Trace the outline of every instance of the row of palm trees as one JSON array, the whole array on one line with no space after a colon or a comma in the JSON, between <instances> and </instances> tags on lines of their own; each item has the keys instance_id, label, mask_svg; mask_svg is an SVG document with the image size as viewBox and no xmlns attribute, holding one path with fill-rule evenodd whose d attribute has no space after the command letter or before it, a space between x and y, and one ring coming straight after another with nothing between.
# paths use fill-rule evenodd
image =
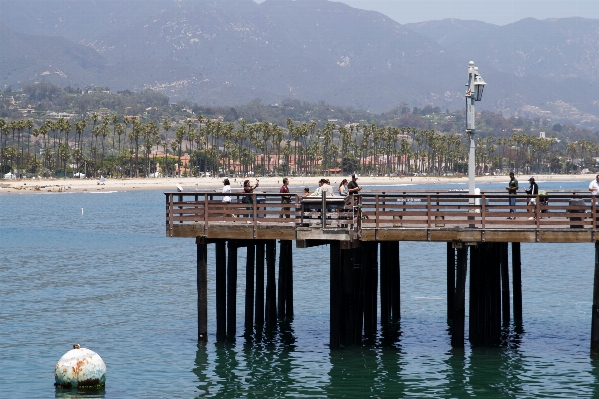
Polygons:
<instances>
[{"instance_id":1,"label":"row of palm trees","mask_svg":"<svg viewBox=\"0 0 599 399\"><path fill-rule=\"evenodd\" d=\"M425 173L437 175L465 171L467 160L467 144L464 135L416 129L408 127L383 127L372 124L349 124L341 127L329 122L321 126L314 122L297 124L288 118L286 128L267 122L249 124L244 120L234 123L227 123L198 116L178 122L168 120L143 122L137 117L101 116L92 113L89 119L82 119L75 122L67 119L47 120L37 124L32 120L0 120L0 161L3 171L38 174L42 171L52 174L61 173L66 176L68 171L137 177L157 172L160 162L162 174L184 173L197 175L202 172L281 174L299 174L331 173L340 167L345 172L359 172L365 174L394 174ZM559 146L556 138L541 138L514 132L510 137L496 138L491 136L477 139L477 173L485 173L493 170L544 171L573 171L596 165L592 157L599 152L598 144L585 139ZM190 154L189 165L182 165L182 155Z\"/></svg>"}]
</instances>

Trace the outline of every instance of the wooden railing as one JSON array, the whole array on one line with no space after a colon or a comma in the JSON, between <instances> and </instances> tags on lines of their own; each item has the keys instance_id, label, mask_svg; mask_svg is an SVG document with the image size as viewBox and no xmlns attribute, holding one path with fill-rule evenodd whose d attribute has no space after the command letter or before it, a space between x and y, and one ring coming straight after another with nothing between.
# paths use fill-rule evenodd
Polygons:
<instances>
[{"instance_id":1,"label":"wooden railing","mask_svg":"<svg viewBox=\"0 0 599 399\"><path fill-rule=\"evenodd\" d=\"M354 229L411 228L429 229L441 228L518 229L588 229L597 230L597 199L589 193L579 192L558 192L540 196L519 195L512 197L504 193L489 192L478 195L450 192L404 191L388 192L383 194L365 193L355 196L349 205L327 205L327 210L325 227ZM170 229L179 224L203 222L205 229L215 223L253 224L272 223L285 224L294 228L302 226L323 226L318 221L322 215L320 209L307 211L307 203L314 200L302 202L303 197L291 193L291 203L282 203L282 193L251 193L251 203L242 202L246 195L242 193L230 194L231 202L222 202L223 194L212 192L168 192L166 196L166 222ZM509 198L515 198L515 205L509 205ZM534 204L528 204L534 198Z\"/></svg>"},{"instance_id":2,"label":"wooden railing","mask_svg":"<svg viewBox=\"0 0 599 399\"><path fill-rule=\"evenodd\" d=\"M262 223L301 226L322 225L322 206L314 206L316 199L318 205L321 201L312 196L306 202L302 201L303 197L296 194L262 193L256 193L248 195L241 193L230 194L231 202L223 202L223 194L212 192L168 192L166 196L166 221L170 231L178 224L203 222L206 230L210 224L219 223L251 224L255 226ZM352 228L358 219L359 210L353 204L353 198L348 205L339 202L339 197L333 197L338 201L327 201L325 227ZM291 197L290 203L282 203L283 195ZM247 198L251 198L251 202L245 202Z\"/></svg>"},{"instance_id":3,"label":"wooden railing","mask_svg":"<svg viewBox=\"0 0 599 399\"><path fill-rule=\"evenodd\" d=\"M553 193L541 196L518 195L510 197L515 199L515 205L509 205L510 196L504 193L487 193L480 195L473 195L454 193L403 192L399 194L361 194L361 228L413 227L417 228L452 227L463 228L472 227L485 229L502 228L541 229L545 227L558 228L591 228L596 231L598 223L596 217L597 207L595 197L587 193ZM529 204L530 199L534 200L534 204Z\"/></svg>"}]
</instances>

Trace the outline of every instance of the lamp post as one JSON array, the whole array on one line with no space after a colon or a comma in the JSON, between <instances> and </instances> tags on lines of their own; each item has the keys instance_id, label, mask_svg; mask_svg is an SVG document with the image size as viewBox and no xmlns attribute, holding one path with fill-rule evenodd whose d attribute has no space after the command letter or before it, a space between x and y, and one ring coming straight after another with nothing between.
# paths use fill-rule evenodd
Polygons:
<instances>
[{"instance_id":1,"label":"lamp post","mask_svg":"<svg viewBox=\"0 0 599 399\"><path fill-rule=\"evenodd\" d=\"M475 101L481 101L484 87L486 84L478 72L478 67L475 66L473 61L470 61L468 68L468 89L465 96L466 98L466 118L467 122L466 133L468 134L470 142L469 145L469 161L468 165L469 185L469 194L474 196L475 192L475 141L474 137L475 133Z\"/></svg>"}]
</instances>

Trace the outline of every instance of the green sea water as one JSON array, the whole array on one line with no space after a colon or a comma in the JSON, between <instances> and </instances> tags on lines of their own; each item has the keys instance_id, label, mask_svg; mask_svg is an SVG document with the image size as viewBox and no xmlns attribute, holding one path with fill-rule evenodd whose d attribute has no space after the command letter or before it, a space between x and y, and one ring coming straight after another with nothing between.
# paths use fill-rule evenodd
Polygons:
<instances>
[{"instance_id":1,"label":"green sea water","mask_svg":"<svg viewBox=\"0 0 599 399\"><path fill-rule=\"evenodd\" d=\"M165 238L164 230L164 195L157 191L106 193L0 194L0 397L17 398L84 397L81 393L55 391L53 373L55 362L77 342L103 357L108 370L106 390L91 397L116 398L187 398L202 397L235 398L299 397L318 398L588 398L599 397L599 361L590 357L590 320L595 247L591 244L522 244L522 265L524 321L521 330L508 328L503 346L492 348L471 347L467 342L464 350L452 350L446 320L445 243L401 243L401 319L398 338L390 343L381 339L372 345L329 350L328 247L294 250L295 318L272 329L243 330L244 251L239 249L238 334L234 342L215 341L214 286L214 248L209 245L209 343L197 343L195 252L194 240ZM581 183L550 183L565 189L577 188Z\"/></svg>"}]
</instances>

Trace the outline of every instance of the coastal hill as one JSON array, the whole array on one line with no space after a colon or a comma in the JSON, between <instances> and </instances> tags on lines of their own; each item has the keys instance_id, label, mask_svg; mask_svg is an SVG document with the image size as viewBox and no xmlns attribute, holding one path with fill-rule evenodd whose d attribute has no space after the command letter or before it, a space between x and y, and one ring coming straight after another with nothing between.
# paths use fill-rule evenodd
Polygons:
<instances>
[{"instance_id":1,"label":"coastal hill","mask_svg":"<svg viewBox=\"0 0 599 399\"><path fill-rule=\"evenodd\" d=\"M475 60L487 85L484 100L476 107L510 115L542 118L594 127L599 126L599 21L576 18L539 21L530 18L503 27L474 21L447 20L401 25L379 13L355 9L344 4L322 0L304 1L270 0L258 4L251 0L213 1L169 0L134 2L64 0L59 2L1 0L0 5L0 39L4 44L0 71L0 87L38 81L47 81L64 87L93 85L118 90L157 90L170 96L172 100L187 99L204 105L239 104L259 98L268 103L294 98L313 102L323 100L331 104L362 109L379 113L397 107L401 102L420 107L429 104L452 110L463 107L468 60Z\"/></svg>"}]
</instances>

